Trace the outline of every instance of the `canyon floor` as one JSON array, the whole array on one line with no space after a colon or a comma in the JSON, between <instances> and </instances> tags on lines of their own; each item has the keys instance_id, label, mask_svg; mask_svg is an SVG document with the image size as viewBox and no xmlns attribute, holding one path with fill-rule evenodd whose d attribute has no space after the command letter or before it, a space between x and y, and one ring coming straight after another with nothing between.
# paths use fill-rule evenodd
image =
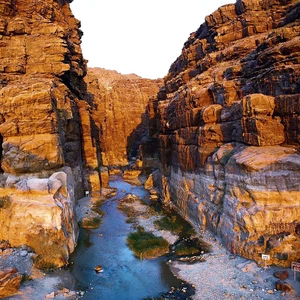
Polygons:
<instances>
[{"instance_id":1,"label":"canyon floor","mask_svg":"<svg viewBox=\"0 0 300 300\"><path fill-rule=\"evenodd\" d=\"M203 255L204 261L192 263L185 263L177 260L169 261L170 267L174 274L182 280L190 283L195 288L196 292L191 298L196 300L211 299L211 300L220 299L286 299L290 300L295 299L300 299L300 274L297 275L296 281L294 281L293 271L289 269L285 269L272 266L259 266L253 261L234 255L228 251L216 237L206 230L202 232L198 232L198 236L201 236L203 240L212 246L211 252ZM141 204L137 197L135 202L131 202L132 208L136 210L135 221L146 230L163 237L172 245L179 237L165 230L157 230L153 222L160 217L148 215L149 206ZM276 290L276 283L279 279L272 275L277 271L282 271L284 270L288 271L290 277L285 281L293 287L294 292L289 293Z\"/></svg>"},{"instance_id":2,"label":"canyon floor","mask_svg":"<svg viewBox=\"0 0 300 300\"><path fill-rule=\"evenodd\" d=\"M202 259L205 261L191 263L170 259L168 263L173 273L182 280L191 284L195 289L195 295L185 297L183 292L180 297L169 299L197 299L195 300L210 299L300 299L300 274L297 274L297 279L294 281L292 270L273 267L269 267L259 266L254 262L232 254L209 232L198 232L197 234L212 247L210 252L203 254ZM63 287L69 286L72 279L70 274L63 269L58 272L62 273L47 274L32 268L32 258L33 254L23 249L8 249L0 258L0 267L17 267L20 273L31 274L33 280L22 283L19 293L6 299L14 299L34 300L45 299L77 299L84 298L84 293L81 291L71 291ZM171 245L179 238L174 234L165 230L159 230L155 227L154 222L161 217L150 212L150 206L141 202L139 198L133 194L127 194L126 197L130 197L135 201L130 201L131 208L136 212L133 216L133 226L142 225L146 230L150 231L156 235L164 237ZM272 275L277 270L288 270L289 276L286 282L290 284L295 291L293 294L275 290L275 283L279 280ZM79 218L81 218L92 213L93 197L86 197L78 201L77 213ZM115 191L108 189L104 191L104 198L109 198Z\"/></svg>"}]
</instances>

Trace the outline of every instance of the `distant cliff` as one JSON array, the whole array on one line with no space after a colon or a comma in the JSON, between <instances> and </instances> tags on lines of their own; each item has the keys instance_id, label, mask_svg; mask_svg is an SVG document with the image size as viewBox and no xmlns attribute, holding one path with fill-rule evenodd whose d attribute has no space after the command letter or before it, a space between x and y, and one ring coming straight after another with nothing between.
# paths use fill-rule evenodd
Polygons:
<instances>
[{"instance_id":1,"label":"distant cliff","mask_svg":"<svg viewBox=\"0 0 300 300\"><path fill-rule=\"evenodd\" d=\"M150 97L156 95L159 89L164 84L162 79L153 80L149 79L145 79L133 74L123 75L116 72L99 68L89 68L87 76L85 78L94 108L92 115L93 119L98 125L101 131L101 136L100 143L102 163L106 166L124 166L128 164L129 159L137 155L138 149L143 137L147 136L149 126L145 112Z\"/></svg>"},{"instance_id":2,"label":"distant cliff","mask_svg":"<svg viewBox=\"0 0 300 300\"><path fill-rule=\"evenodd\" d=\"M292 261L300 258L300 78L300 1L284 0L239 0L234 4L225 5L206 17L205 22L185 43L181 54L171 66L163 87L149 105L150 131L153 143L159 143L160 176L157 182L164 200L172 202L182 213L201 228L208 228L221 237L230 251L261 262L261 253L270 254L271 258L270 263L287 266Z\"/></svg>"}]
</instances>

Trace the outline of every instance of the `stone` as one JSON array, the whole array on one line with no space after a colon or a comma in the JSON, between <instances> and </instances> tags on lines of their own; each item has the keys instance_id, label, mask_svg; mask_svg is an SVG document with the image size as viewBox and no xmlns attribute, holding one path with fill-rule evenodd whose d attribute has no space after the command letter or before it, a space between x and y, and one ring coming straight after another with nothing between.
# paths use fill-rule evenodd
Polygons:
<instances>
[{"instance_id":1,"label":"stone","mask_svg":"<svg viewBox=\"0 0 300 300\"><path fill-rule=\"evenodd\" d=\"M288 271L284 270L282 271L276 271L273 275L275 276L273 277L279 278L279 279L284 281L285 280L289 277L289 275Z\"/></svg>"},{"instance_id":2,"label":"stone","mask_svg":"<svg viewBox=\"0 0 300 300\"><path fill-rule=\"evenodd\" d=\"M254 262L250 262L252 263L248 263L243 267L240 269L244 272L248 272L253 273L257 272L258 268L256 263Z\"/></svg>"},{"instance_id":3,"label":"stone","mask_svg":"<svg viewBox=\"0 0 300 300\"><path fill-rule=\"evenodd\" d=\"M156 95L149 100L147 111L149 127L149 134L140 147L143 161L156 168L159 173L156 181L150 178L146 186L158 188L163 201L172 205L184 216L202 229L209 229L221 238L224 245L234 255L241 255L262 264L261 253L268 253L271 259L267 263L289 268L291 262L300 259L299 219L300 187L300 148L299 71L300 52L298 33L300 29L298 20L289 14L298 11L298 4L294 1L273 1L241 1L223 6L207 17L202 25L184 43L181 55L174 61L164 79L164 85Z\"/></svg>"},{"instance_id":4,"label":"stone","mask_svg":"<svg viewBox=\"0 0 300 300\"><path fill-rule=\"evenodd\" d=\"M294 288L288 283L284 281L280 281L282 280L275 282L276 288L277 290L282 291L289 293L295 293Z\"/></svg>"},{"instance_id":5,"label":"stone","mask_svg":"<svg viewBox=\"0 0 300 300\"><path fill-rule=\"evenodd\" d=\"M96 273L104 272L103 271L103 270L102 266L98 265L94 268L94 269Z\"/></svg>"},{"instance_id":6,"label":"stone","mask_svg":"<svg viewBox=\"0 0 300 300\"><path fill-rule=\"evenodd\" d=\"M10 204L4 209L0 209L0 239L8 240L13 247L17 247L26 245L33 249L36 254L35 262L38 267L42 267L46 264L58 267L65 265L68 261L69 255L74 251L78 235L78 230L77 221L74 212L75 199L72 197L73 189L72 179L68 176L66 172L61 171L53 174L48 178L25 178L19 181L15 190L1 188L0 195L10 193ZM27 255L28 250L21 250L20 255Z\"/></svg>"},{"instance_id":7,"label":"stone","mask_svg":"<svg viewBox=\"0 0 300 300\"><path fill-rule=\"evenodd\" d=\"M21 250L20 253L21 258L22 257L26 257L28 254L29 253L25 250Z\"/></svg>"},{"instance_id":8,"label":"stone","mask_svg":"<svg viewBox=\"0 0 300 300\"><path fill-rule=\"evenodd\" d=\"M101 129L101 137L99 137L99 152L101 155L101 159L104 166L124 166L128 164L129 160L134 158L138 153L139 146L148 129L148 125L146 115L146 109L149 97L154 96L162 85L162 79L152 80L142 78L134 74L124 75L117 72L98 68L89 68L85 81L94 103L95 109L91 112L95 128ZM136 164L142 165L141 161L137 160Z\"/></svg>"},{"instance_id":9,"label":"stone","mask_svg":"<svg viewBox=\"0 0 300 300\"><path fill-rule=\"evenodd\" d=\"M3 298L15 294L19 289L22 278L22 275L18 273L18 269L12 268L14 269L10 269L0 270L0 298Z\"/></svg>"}]
</instances>

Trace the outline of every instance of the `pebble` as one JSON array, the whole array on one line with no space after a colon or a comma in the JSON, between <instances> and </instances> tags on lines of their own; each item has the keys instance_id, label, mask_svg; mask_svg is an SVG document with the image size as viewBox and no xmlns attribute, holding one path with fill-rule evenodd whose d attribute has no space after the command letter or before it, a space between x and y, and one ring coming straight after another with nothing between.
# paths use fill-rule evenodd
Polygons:
<instances>
[{"instance_id":1,"label":"pebble","mask_svg":"<svg viewBox=\"0 0 300 300\"><path fill-rule=\"evenodd\" d=\"M21 258L22 257L26 257L28 254L29 253L25 250L21 250L20 253Z\"/></svg>"},{"instance_id":2,"label":"pebble","mask_svg":"<svg viewBox=\"0 0 300 300\"><path fill-rule=\"evenodd\" d=\"M268 290L267 293L270 294L274 294L273 290Z\"/></svg>"}]
</instances>

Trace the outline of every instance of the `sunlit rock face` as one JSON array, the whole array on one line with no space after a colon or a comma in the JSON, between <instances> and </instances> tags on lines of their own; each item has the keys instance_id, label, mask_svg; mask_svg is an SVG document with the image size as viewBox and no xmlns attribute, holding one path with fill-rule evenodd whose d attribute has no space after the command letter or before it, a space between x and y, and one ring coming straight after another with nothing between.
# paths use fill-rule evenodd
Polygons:
<instances>
[{"instance_id":1,"label":"sunlit rock face","mask_svg":"<svg viewBox=\"0 0 300 300\"><path fill-rule=\"evenodd\" d=\"M8 239L15 245L26 243L37 249L33 243L52 244L54 265L65 263L70 252L74 249L76 232L72 209L74 199L83 196L84 190L92 188L89 178L93 166L89 165L84 154L91 136L90 130L88 140L82 124L89 123L84 111L91 108L85 100L87 93L83 78L86 72L86 63L82 56L80 45L81 34L79 21L74 18L70 10L69 0L28 1L6 0L0 2L0 150L0 186L3 197L9 196L11 203L9 209L1 210L1 232L0 239ZM69 166L68 177L73 178L76 184L69 186L64 183L62 187L47 190L45 186L51 175ZM30 178L36 178L32 189L19 191L19 183ZM97 152L94 145L89 151ZM95 184L99 188L99 180ZM100 133L94 131L95 136Z\"/></svg>"},{"instance_id":2,"label":"sunlit rock face","mask_svg":"<svg viewBox=\"0 0 300 300\"><path fill-rule=\"evenodd\" d=\"M94 126L100 129L101 137L98 141L103 165L108 166L122 166L127 165L130 158L135 157L142 139L148 132L148 124L145 112L150 97L156 95L163 82L161 79L156 80L146 79L140 77L134 74L125 75L112 71L99 68L89 68L88 73L85 79L89 91L92 96L91 102L94 103L94 109L92 113Z\"/></svg>"},{"instance_id":3,"label":"sunlit rock face","mask_svg":"<svg viewBox=\"0 0 300 300\"><path fill-rule=\"evenodd\" d=\"M165 85L149 104L150 131L153 143L158 142L161 175L160 184L161 193L165 200L175 204L184 215L202 228L208 228L220 236L229 250L260 262L262 253L271 255L271 260L267 262L289 267L290 262L300 258L300 108L300 40L299 1L251 1L245 0L224 6L208 16L198 30L192 34L184 45L182 53L172 65L165 79Z\"/></svg>"},{"instance_id":4,"label":"sunlit rock face","mask_svg":"<svg viewBox=\"0 0 300 300\"><path fill-rule=\"evenodd\" d=\"M75 203L74 190L76 183L72 175L70 168L65 168L65 171L56 172L48 178L24 177L10 177L7 181L6 187L1 189L0 204L1 202L0 217L0 239L9 241L12 246L17 246L28 245L36 252L35 262L38 267L45 268L60 267L64 265L68 262L69 254L73 252L75 248L78 235L77 221L74 215L74 207Z\"/></svg>"}]
</instances>

